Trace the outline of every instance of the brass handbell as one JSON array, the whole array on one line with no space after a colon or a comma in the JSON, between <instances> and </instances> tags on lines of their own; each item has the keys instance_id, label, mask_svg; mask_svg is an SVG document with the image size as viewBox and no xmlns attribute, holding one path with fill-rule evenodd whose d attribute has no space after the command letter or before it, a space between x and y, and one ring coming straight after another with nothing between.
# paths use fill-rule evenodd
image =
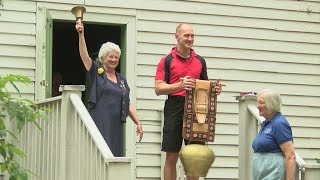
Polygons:
<instances>
[{"instance_id":1,"label":"brass handbell","mask_svg":"<svg viewBox=\"0 0 320 180\"><path fill-rule=\"evenodd\" d=\"M215 159L215 155L213 151L207 146L205 145L195 144L192 144L182 147L179 153L179 156L184 168L185 173L187 176L202 177L206 177L209 170Z\"/></svg>"},{"instance_id":2,"label":"brass handbell","mask_svg":"<svg viewBox=\"0 0 320 180\"><path fill-rule=\"evenodd\" d=\"M76 6L71 9L72 14L74 14L76 18L76 20L77 22L80 18L81 22L83 19L83 15L86 11L86 8L83 6Z\"/></svg>"}]
</instances>

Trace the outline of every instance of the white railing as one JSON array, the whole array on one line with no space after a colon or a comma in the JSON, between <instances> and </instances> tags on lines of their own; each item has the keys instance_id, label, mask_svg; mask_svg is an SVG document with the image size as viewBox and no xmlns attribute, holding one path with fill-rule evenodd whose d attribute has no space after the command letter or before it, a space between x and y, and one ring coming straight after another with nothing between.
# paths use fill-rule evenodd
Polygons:
<instances>
[{"instance_id":1,"label":"white railing","mask_svg":"<svg viewBox=\"0 0 320 180\"><path fill-rule=\"evenodd\" d=\"M46 114L48 119L39 121L42 130L37 129L34 125L28 124L19 135L19 143L17 144L23 151L27 153L27 157L19 160L25 168L37 175L30 178L32 180L86 180L90 179L103 180L112 180L116 179L120 180L124 179L128 180L133 179L133 173L132 158L126 157L114 157L81 100L81 93L84 89L84 86L61 86L62 96L51 98L41 102L37 102L39 108L48 108L52 110Z\"/></svg>"},{"instance_id":2,"label":"white railing","mask_svg":"<svg viewBox=\"0 0 320 180\"><path fill-rule=\"evenodd\" d=\"M235 98L239 101L239 172L239 180L250 180L252 172L251 170L252 162L252 156L253 152L251 147L251 143L255 137L258 131L259 124L261 124L264 120L264 118L260 116L257 107L255 106L256 102L256 96L252 95L246 96L239 96ZM307 165L305 162L297 152L295 152L296 158L296 166L295 179L308 180L316 180L320 179L320 165Z\"/></svg>"}]
</instances>

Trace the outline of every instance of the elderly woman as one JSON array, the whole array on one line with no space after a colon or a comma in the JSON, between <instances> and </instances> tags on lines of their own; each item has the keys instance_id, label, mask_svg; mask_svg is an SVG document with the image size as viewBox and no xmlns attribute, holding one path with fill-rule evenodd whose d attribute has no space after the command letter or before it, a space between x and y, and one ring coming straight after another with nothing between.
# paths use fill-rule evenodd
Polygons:
<instances>
[{"instance_id":1,"label":"elderly woman","mask_svg":"<svg viewBox=\"0 0 320 180\"><path fill-rule=\"evenodd\" d=\"M281 99L280 95L276 90L267 89L263 90L257 94L257 106L259 110L259 114L265 118L265 121L261 124L261 128L258 135L257 135L252 144L252 147L254 151L253 160L253 180L294 180L295 168L295 154L294 149L292 132L291 127L286 119L280 111L281 107Z\"/></svg>"},{"instance_id":2,"label":"elderly woman","mask_svg":"<svg viewBox=\"0 0 320 180\"><path fill-rule=\"evenodd\" d=\"M134 107L130 102L129 96L130 90L125 77L115 71L117 66L118 66L121 53L119 46L110 42L104 43L101 47L98 56L101 66L90 58L87 49L84 34L84 27L81 21L77 21L75 27L79 35L79 49L80 55L88 75L90 83L90 95L89 99L88 110L94 121L112 152L114 156L120 157L124 155L123 150L123 125L128 115L129 115L137 127L137 134L139 134L139 143L143 136L143 132L141 124L136 114Z\"/></svg>"}]
</instances>

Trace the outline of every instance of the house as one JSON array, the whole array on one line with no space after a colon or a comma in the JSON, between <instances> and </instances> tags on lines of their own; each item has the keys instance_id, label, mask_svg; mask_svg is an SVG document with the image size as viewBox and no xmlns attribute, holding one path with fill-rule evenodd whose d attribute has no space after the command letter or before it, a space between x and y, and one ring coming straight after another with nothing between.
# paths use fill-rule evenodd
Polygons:
<instances>
[{"instance_id":1,"label":"house","mask_svg":"<svg viewBox=\"0 0 320 180\"><path fill-rule=\"evenodd\" d=\"M55 71L61 73L63 85L82 85L86 83L85 71L80 61L77 46L77 34L74 28L75 18L70 11L73 6L83 5L87 8L84 17L89 52L94 56L104 41L112 41L119 44L123 52L119 71L127 77L131 90L131 100L135 105L145 132L142 142L136 143L134 126L130 121L126 125L126 156L134 158L134 178L141 180L161 179L162 156L160 150L162 125L161 117L165 96L156 96L153 89L156 65L161 57L169 52L170 48L175 45L174 32L178 23L187 22L192 23L196 33L194 49L206 59L210 79L220 79L226 86L218 99L218 110L215 142L209 144L216 154L216 159L207 179L238 179L239 155L238 149L239 135L239 104L235 97L241 92L256 91L266 88L276 89L283 95L283 111L293 128L296 152L309 164L318 164L316 158L320 158L320 9L320 2L313 0L299 1L291 0L285 1L275 0L263 1L245 0L241 1L235 0L224 1L216 0L94 0L4 0L4 4L0 12L0 76L11 73L28 76L34 81L31 87L20 86L23 96L37 101L50 98L52 89L52 77ZM82 98L85 103L86 96L84 91Z\"/></svg>"}]
</instances>

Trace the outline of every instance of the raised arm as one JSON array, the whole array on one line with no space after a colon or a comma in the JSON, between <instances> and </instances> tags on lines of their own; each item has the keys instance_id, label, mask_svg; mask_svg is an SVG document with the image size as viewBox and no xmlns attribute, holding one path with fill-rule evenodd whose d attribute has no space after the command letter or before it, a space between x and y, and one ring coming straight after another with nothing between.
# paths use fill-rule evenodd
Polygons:
<instances>
[{"instance_id":1,"label":"raised arm","mask_svg":"<svg viewBox=\"0 0 320 180\"><path fill-rule=\"evenodd\" d=\"M82 22L78 20L76 23L75 27L79 35L79 50L80 56L87 71L89 71L91 69L92 63L91 59L88 53L86 44L84 34L84 26Z\"/></svg>"}]
</instances>

